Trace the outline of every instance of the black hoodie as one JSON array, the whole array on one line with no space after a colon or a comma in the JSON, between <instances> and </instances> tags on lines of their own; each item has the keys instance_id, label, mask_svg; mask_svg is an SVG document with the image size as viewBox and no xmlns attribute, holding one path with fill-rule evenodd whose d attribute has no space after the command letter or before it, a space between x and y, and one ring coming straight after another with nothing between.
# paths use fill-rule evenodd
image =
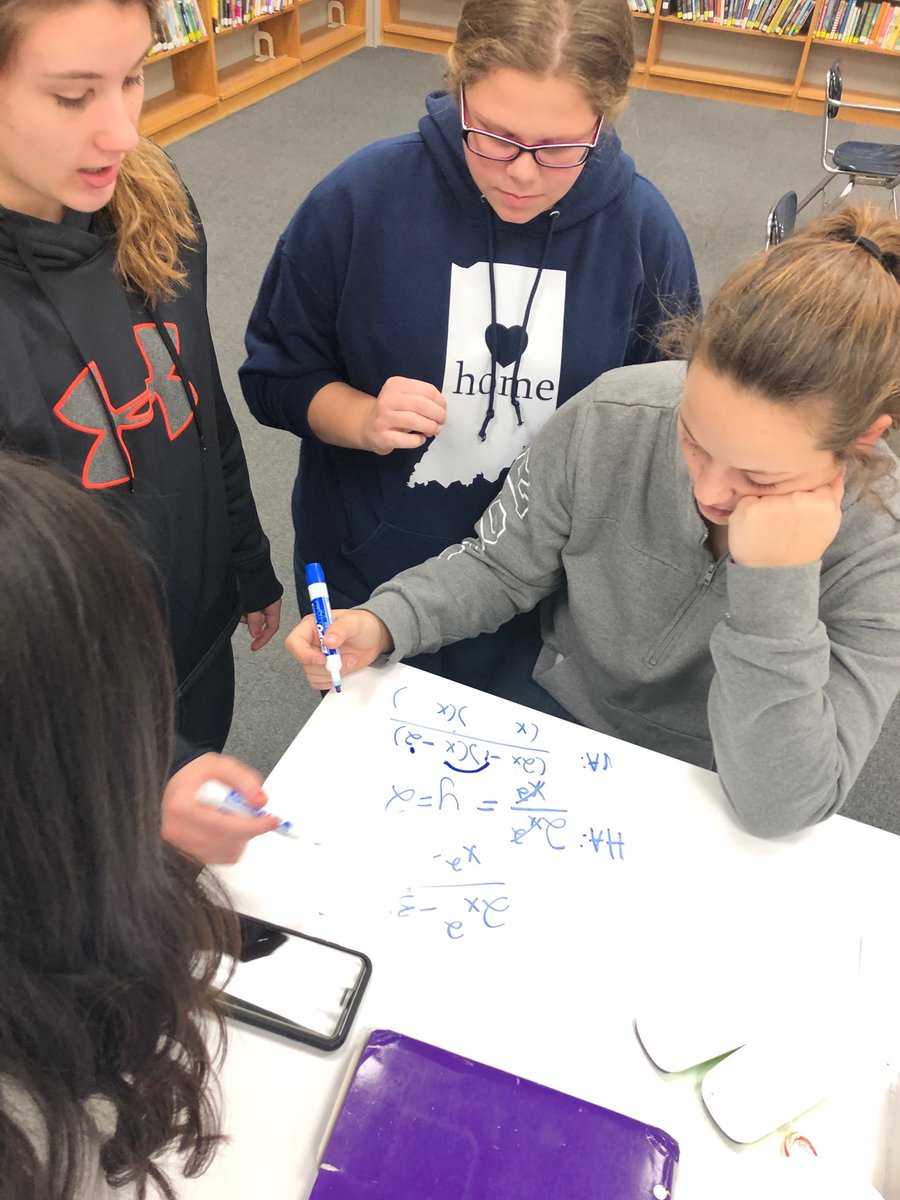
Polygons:
<instances>
[{"instance_id":1,"label":"black hoodie","mask_svg":"<svg viewBox=\"0 0 900 1200\"><path fill-rule=\"evenodd\" d=\"M189 285L172 301L160 303L155 314L137 294L126 291L113 271L113 245L95 217L69 212L59 225L0 209L0 439L4 445L57 462L73 473L83 486L109 504L157 566L171 633L179 688L183 691L207 655L232 634L241 613L261 610L282 595L253 499L242 444L220 380L206 309L206 247L204 237L183 258Z\"/></svg>"}]
</instances>

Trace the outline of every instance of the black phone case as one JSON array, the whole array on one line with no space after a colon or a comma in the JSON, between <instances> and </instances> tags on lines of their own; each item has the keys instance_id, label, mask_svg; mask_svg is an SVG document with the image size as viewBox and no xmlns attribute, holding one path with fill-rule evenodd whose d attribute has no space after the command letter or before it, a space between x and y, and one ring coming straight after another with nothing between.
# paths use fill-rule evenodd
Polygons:
<instances>
[{"instance_id":1,"label":"black phone case","mask_svg":"<svg viewBox=\"0 0 900 1200\"><path fill-rule=\"evenodd\" d=\"M299 931L239 914L242 940L241 961L251 961L272 952L290 936L319 944L355 957L360 961L361 968L354 986L348 989L343 1001L340 1015L333 1034L328 1036L299 1024L274 1012L223 992L219 999L219 1004L226 1016L250 1025L326 1051L336 1050L345 1042L372 972L372 963L368 956L361 952Z\"/></svg>"}]
</instances>

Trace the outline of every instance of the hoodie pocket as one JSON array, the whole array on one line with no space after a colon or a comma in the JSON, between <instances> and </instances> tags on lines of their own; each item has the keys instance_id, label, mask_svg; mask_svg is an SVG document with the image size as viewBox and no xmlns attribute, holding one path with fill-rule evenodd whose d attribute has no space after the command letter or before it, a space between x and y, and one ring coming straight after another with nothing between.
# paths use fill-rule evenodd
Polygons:
<instances>
[{"instance_id":1,"label":"hoodie pocket","mask_svg":"<svg viewBox=\"0 0 900 1200\"><path fill-rule=\"evenodd\" d=\"M372 588L401 572L439 554L450 545L454 544L453 540L439 536L405 530L383 520L360 544L353 546L344 543L342 549L345 556Z\"/></svg>"}]
</instances>

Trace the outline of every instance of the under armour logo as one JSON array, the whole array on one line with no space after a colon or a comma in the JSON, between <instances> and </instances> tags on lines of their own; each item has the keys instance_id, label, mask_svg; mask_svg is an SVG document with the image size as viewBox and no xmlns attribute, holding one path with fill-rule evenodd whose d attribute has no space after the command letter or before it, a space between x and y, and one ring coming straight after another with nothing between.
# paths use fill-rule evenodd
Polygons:
<instances>
[{"instance_id":1,"label":"under armour logo","mask_svg":"<svg viewBox=\"0 0 900 1200\"><path fill-rule=\"evenodd\" d=\"M161 412L169 440L174 442L191 422L198 399L196 391L188 380L192 403L188 399L182 381L155 325L147 323L134 326L134 335L147 367L145 387L141 393L117 408L110 399L100 370L93 361L81 371L54 407L54 414L70 428L96 436L87 454L82 471L82 485L89 489L99 489L126 483L133 475L132 459L124 439L125 432L143 427L152 422L157 409ZM176 325L165 323L176 349L180 352L179 333ZM110 428L110 416L115 429L115 435Z\"/></svg>"}]
</instances>

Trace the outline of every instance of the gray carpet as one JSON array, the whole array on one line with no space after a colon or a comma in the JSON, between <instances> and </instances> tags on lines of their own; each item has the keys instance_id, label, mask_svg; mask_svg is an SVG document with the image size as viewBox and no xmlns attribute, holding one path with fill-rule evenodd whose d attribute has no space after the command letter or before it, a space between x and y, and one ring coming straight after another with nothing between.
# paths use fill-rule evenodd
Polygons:
<instances>
[{"instance_id":1,"label":"gray carpet","mask_svg":"<svg viewBox=\"0 0 900 1200\"><path fill-rule=\"evenodd\" d=\"M324 174L354 150L378 138L416 128L425 92L439 85L442 63L438 57L388 48L363 50L291 87L173 145L170 151L195 197L204 220L210 247L210 313L225 385L243 435L257 499L286 591L284 631L298 619L292 588L289 498L299 445L293 436L259 427L246 410L237 381L247 318L275 241L304 195ZM782 192L792 187L802 195L819 179L820 118L727 103L636 90L618 126L625 146L642 172L661 188L682 222L693 248L705 296L744 258L763 244L766 212ZM242 627L236 636L238 681L236 716L228 750L268 773L319 701L278 642L251 656ZM900 834L900 704L896 704L844 812ZM884 140L885 130L842 124L841 137Z\"/></svg>"}]
</instances>

